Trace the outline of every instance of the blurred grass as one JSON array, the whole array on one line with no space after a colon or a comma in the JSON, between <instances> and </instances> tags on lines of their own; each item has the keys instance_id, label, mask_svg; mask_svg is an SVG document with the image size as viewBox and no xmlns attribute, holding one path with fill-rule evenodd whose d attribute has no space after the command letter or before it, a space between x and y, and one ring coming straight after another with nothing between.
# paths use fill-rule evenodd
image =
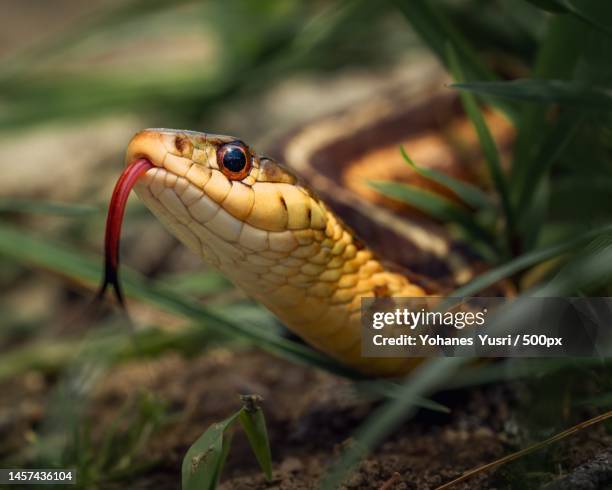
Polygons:
<instances>
[{"instance_id":1,"label":"blurred grass","mask_svg":"<svg viewBox=\"0 0 612 490\"><path fill-rule=\"evenodd\" d=\"M79 362L83 358L102 352L111 364L117 364L132 359L140 359L155 358L168 351L175 351L187 356L200 353L204 346L235 339L215 334L200 325L186 327L177 332L169 332L151 326L130 336L124 325L120 327L113 329L103 329L101 333L84 341L82 339L45 341L30 343L23 347L13 349L3 354L0 364L0 381L9 380L29 371L36 370L50 375L57 374ZM234 341L231 348L239 348L240 344Z\"/></svg>"},{"instance_id":2,"label":"blurred grass","mask_svg":"<svg viewBox=\"0 0 612 490\"><path fill-rule=\"evenodd\" d=\"M138 475L142 475L161 462L158 458L148 454L147 447L152 437L176 418L169 410L165 403L150 393L139 392L133 401L125 403L119 412L109 425L101 440L94 436L97 421L89 417L76 417L69 411L70 416L64 417L62 423L54 423L54 432L43 433L46 437L39 441L35 463L41 467L60 467L77 469L77 488L106 488L114 482L129 481ZM70 401L66 396L55 408L65 407Z\"/></svg>"},{"instance_id":3,"label":"blurred grass","mask_svg":"<svg viewBox=\"0 0 612 490\"><path fill-rule=\"evenodd\" d=\"M0 71L0 102L4 109L0 115L0 130L24 129L48 121L98 117L113 112L137 111L141 113L154 113L165 121L178 122L187 127L196 123L203 113L211 112L216 105L241 93L253 94L266 88L269 82L295 71L337 69L377 47L375 43L355 45L344 38L349 25L352 37L363 37L370 20L379 17L385 10L362 0L326 5L321 7L293 0L278 2L267 0L255 3L236 0L225 2L202 2L182 0L179 5L157 2L151 6L141 0L131 0L117 8L101 12L85 26L76 23L73 32L68 32L37 49L15 56L15 64L6 63L5 74ZM178 33L193 32L203 37L201 43L212 45L217 51L212 59L195 60L188 67L151 63L156 68L150 73L131 70L116 71L103 66L96 72L85 66L80 69L64 71L55 67L58 62L40 63L44 59L86 43L99 32L104 33L103 49L109 51L123 42L123 36L116 35L127 27L153 43L155 28L176 29ZM155 15L162 11L167 17L179 11L181 7L190 7L189 15L155 26Z\"/></svg>"}]
</instances>

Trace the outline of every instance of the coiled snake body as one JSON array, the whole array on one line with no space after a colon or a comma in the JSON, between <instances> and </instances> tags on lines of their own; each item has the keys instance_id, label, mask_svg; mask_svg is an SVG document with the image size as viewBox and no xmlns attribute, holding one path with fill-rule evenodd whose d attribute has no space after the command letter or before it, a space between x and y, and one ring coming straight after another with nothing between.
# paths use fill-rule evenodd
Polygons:
<instances>
[{"instance_id":1,"label":"coiled snake body","mask_svg":"<svg viewBox=\"0 0 612 490\"><path fill-rule=\"evenodd\" d=\"M295 174L273 159L259 155L237 138L187 131L163 129L147 129L134 136L127 149L126 163L145 158L152 164L134 186L138 196L173 234L195 253L217 268L235 284L274 313L285 325L312 345L340 361L366 373L380 375L398 375L415 366L415 359L369 359L361 356L360 318L361 298L371 296L422 296L428 294L427 288L385 264L372 250L356 237L355 232ZM434 241L440 239L433 231L427 235ZM450 249L444 249L439 254L452 256ZM362 205L367 201L358 197Z\"/></svg>"}]
</instances>

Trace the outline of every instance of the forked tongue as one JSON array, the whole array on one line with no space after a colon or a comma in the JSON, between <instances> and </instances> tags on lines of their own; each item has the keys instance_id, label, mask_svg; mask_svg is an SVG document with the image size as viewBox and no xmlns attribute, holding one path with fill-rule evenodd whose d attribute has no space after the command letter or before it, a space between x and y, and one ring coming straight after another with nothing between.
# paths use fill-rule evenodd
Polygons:
<instances>
[{"instance_id":1,"label":"forked tongue","mask_svg":"<svg viewBox=\"0 0 612 490\"><path fill-rule=\"evenodd\" d=\"M142 158L133 161L127 166L119 178L114 188L108 211L105 234L105 267L104 278L95 299L102 299L109 285L114 289L115 295L120 305L125 308L122 290L119 281L118 275L120 243L120 234L126 205L129 194L136 182L146 171L154 166L149 160Z\"/></svg>"}]
</instances>

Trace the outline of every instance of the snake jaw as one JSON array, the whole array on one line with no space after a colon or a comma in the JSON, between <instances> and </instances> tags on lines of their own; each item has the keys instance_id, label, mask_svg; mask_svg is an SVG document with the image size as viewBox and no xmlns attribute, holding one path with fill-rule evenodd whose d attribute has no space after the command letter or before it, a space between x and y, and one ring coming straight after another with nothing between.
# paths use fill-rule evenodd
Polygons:
<instances>
[{"instance_id":1,"label":"snake jaw","mask_svg":"<svg viewBox=\"0 0 612 490\"><path fill-rule=\"evenodd\" d=\"M105 271L103 281L97 294L96 298L102 298L109 285L114 289L115 295L120 305L124 308L124 300L118 276L120 249L120 236L126 204L131 190L142 175L155 166L148 159L140 158L129 163L119 178L114 188L109 207L106 224L105 239Z\"/></svg>"}]
</instances>

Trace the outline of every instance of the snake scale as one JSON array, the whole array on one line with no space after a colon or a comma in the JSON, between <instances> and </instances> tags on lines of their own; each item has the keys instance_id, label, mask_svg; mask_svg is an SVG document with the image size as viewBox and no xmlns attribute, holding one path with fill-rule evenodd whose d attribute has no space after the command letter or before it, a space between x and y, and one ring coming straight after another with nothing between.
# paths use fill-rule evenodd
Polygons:
<instances>
[{"instance_id":1,"label":"snake scale","mask_svg":"<svg viewBox=\"0 0 612 490\"><path fill-rule=\"evenodd\" d=\"M385 263L306 183L284 165L271 158L258 154L248 145L237 138L191 131L164 129L146 129L136 134L127 146L126 163L139 162L138 178L133 177L135 191L148 208L177 238L202 259L217 268L236 285L275 314L286 326L313 346L343 363L367 374L389 376L407 373L419 361L414 359L374 359L361 357L361 297L392 296L416 297L431 294L425 283ZM425 232L409 221L400 220L398 227L409 225L408 242L422 242L426 245L439 242L447 245L433 228ZM300 173L309 173L303 153L290 144L283 149ZM467 272L462 258L448 247L432 246L431 254L463 263L463 276ZM362 216L370 216L368 200L358 197L352 205L344 200L344 205L358 210ZM360 118L351 117L343 123L344 133L359 131ZM325 173L314 168L313 186L325 187ZM393 220L394 212L380 208L374 212L382 221ZM330 134L330 128L326 131L315 130L315 138ZM417 253L414 262L423 262L423 257ZM337 197L342 201L343 190L339 188ZM396 248L402 248L399 239L395 238ZM298 136L308 135L308 128Z\"/></svg>"}]
</instances>

